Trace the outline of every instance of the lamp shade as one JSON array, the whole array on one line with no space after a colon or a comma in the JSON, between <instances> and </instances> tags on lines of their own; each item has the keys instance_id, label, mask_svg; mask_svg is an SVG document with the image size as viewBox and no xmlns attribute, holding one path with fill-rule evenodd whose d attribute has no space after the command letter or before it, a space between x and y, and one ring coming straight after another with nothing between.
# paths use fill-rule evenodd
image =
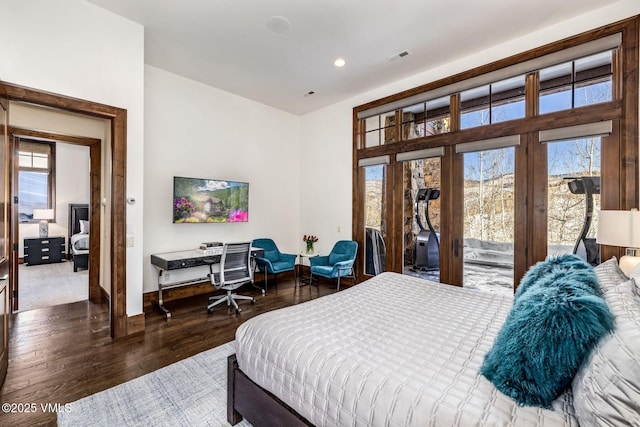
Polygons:
<instances>
[{"instance_id":1,"label":"lamp shade","mask_svg":"<svg viewBox=\"0 0 640 427\"><path fill-rule=\"evenodd\" d=\"M640 248L640 211L636 210L625 211L605 210L601 210L599 216L597 236L596 240L598 244L631 248Z\"/></svg>"},{"instance_id":2,"label":"lamp shade","mask_svg":"<svg viewBox=\"0 0 640 427\"><path fill-rule=\"evenodd\" d=\"M52 209L34 209L33 212L33 219L43 220L47 220L54 219L54 210Z\"/></svg>"}]
</instances>

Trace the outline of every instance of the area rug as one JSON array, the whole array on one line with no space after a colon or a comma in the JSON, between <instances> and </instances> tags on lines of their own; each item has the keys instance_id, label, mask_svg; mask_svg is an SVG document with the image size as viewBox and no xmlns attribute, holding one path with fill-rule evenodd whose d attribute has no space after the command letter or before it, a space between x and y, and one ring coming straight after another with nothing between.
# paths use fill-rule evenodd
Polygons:
<instances>
[{"instance_id":1,"label":"area rug","mask_svg":"<svg viewBox=\"0 0 640 427\"><path fill-rule=\"evenodd\" d=\"M227 356L235 352L234 341L206 351L130 381L71 403L66 411L58 413L58 426L228 426L226 419L226 384ZM244 420L236 426L252 426Z\"/></svg>"},{"instance_id":2,"label":"area rug","mask_svg":"<svg viewBox=\"0 0 640 427\"><path fill-rule=\"evenodd\" d=\"M26 311L44 307L74 302L88 299L88 270L81 270L73 273L73 263L69 261L59 263L35 265L20 264L18 269L19 287L19 311Z\"/></svg>"}]
</instances>

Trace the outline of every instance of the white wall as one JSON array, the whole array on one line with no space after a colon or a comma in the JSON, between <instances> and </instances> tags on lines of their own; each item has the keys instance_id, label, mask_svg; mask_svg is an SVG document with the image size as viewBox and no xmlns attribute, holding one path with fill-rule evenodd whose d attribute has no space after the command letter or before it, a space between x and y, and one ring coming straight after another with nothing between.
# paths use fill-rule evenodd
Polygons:
<instances>
[{"instance_id":1,"label":"white wall","mask_svg":"<svg viewBox=\"0 0 640 427\"><path fill-rule=\"evenodd\" d=\"M127 298L127 315L132 316L142 312L142 248L141 239L143 203L143 164L144 50L144 31L142 26L81 0L0 0L1 15L5 18L2 25L5 41L0 58L0 80L127 109L127 191L138 199L136 205L127 205L127 223L139 242L133 247L127 248L126 262Z\"/></svg>"},{"instance_id":2,"label":"white wall","mask_svg":"<svg viewBox=\"0 0 640 427\"><path fill-rule=\"evenodd\" d=\"M157 290L157 271L150 264L150 254L198 248L199 243L206 241L237 242L262 237L273 237L282 252L294 252L298 250L300 194L309 191L299 186L301 152L299 144L299 117L272 108L150 66L145 66L145 118L144 191L145 204L143 238L144 242L144 292ZM173 176L229 180L249 182L249 221L245 223L172 224Z\"/></svg>"},{"instance_id":3,"label":"white wall","mask_svg":"<svg viewBox=\"0 0 640 427\"><path fill-rule=\"evenodd\" d=\"M351 239L352 161L352 110L356 106L474 68L518 53L633 16L640 13L640 0L620 0L612 5L516 39L497 45L492 48L367 92L347 100L308 114L301 118L301 158L305 163L305 168L316 172L310 175L300 173L301 197L300 232L319 234L318 246L321 252L328 252L336 240Z\"/></svg>"}]
</instances>

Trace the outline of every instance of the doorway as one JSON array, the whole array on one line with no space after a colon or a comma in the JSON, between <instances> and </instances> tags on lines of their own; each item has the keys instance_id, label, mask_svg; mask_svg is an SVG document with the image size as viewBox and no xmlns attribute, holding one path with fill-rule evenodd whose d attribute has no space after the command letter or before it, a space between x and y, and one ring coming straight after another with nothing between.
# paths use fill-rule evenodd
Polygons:
<instances>
[{"instance_id":1,"label":"doorway","mask_svg":"<svg viewBox=\"0 0 640 427\"><path fill-rule=\"evenodd\" d=\"M109 288L110 320L110 337L115 338L127 336L126 291L126 129L126 110L119 108L24 87L1 81L0 89L6 91L9 101L19 101L109 120L111 136L111 144L105 151L110 169L110 191L105 192L104 200L93 197L91 201L91 211L99 211L101 203L105 203L111 215L105 222L107 231L106 235L110 245L109 249L102 248L109 253L105 276L110 278ZM11 256L10 275L11 289L14 289L18 264L18 253L15 248L17 228L15 218L11 224L10 243L13 248ZM101 262L99 251L90 251L89 263L99 268ZM98 303L103 296L90 286L89 300ZM90 228L99 229L98 217L93 216L90 221ZM90 242L90 247L100 248L97 234ZM92 194L98 194L95 188L91 188ZM16 206L12 205L11 210L12 216ZM93 162L90 169L94 170Z\"/></svg>"},{"instance_id":2,"label":"doorway","mask_svg":"<svg viewBox=\"0 0 640 427\"><path fill-rule=\"evenodd\" d=\"M99 265L80 272L73 268L70 231L72 227L68 217L70 213L68 200L78 201L78 197L86 203L92 197L100 198L102 169L101 139L60 134L10 126L9 133L16 149L13 159L14 169L14 180L13 191L18 198L20 208L16 213L18 223L15 236L22 262L18 267L13 290L13 310L25 311L30 309L88 299L91 294L104 294L100 284ZM42 175L39 169L20 169L31 157L21 146L29 147L39 143L51 144L54 156L36 159L41 163L50 162L52 176L48 179L51 188L37 200L21 200L31 192L20 191L20 186L28 183L22 181L32 175ZM28 223L33 206L50 209L55 219L49 226L47 246L41 248L37 225ZM27 242L32 242L37 245L34 249L45 251L36 261L29 260ZM23 114L21 123L33 121L33 115ZM99 210L90 214L99 218L97 222L101 222L101 212ZM49 252L54 242L58 243L54 254ZM18 103L12 103L13 111L20 110ZM98 238L98 254L101 245ZM27 174L21 179L20 172ZM90 188L97 189L93 195ZM41 282L45 276L46 286ZM58 250L61 242L63 250ZM106 299L101 297L96 303ZM94 232L99 235L99 228ZM97 204L87 203L92 206Z\"/></svg>"}]
</instances>

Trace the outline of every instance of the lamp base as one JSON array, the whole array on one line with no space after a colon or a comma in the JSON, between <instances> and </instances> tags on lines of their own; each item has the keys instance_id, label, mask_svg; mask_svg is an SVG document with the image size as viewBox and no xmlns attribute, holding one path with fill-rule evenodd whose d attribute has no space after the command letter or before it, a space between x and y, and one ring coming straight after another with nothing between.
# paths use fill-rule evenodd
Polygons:
<instances>
[{"instance_id":1,"label":"lamp base","mask_svg":"<svg viewBox=\"0 0 640 427\"><path fill-rule=\"evenodd\" d=\"M48 221L46 220L41 220L39 223L39 237L42 238L47 238L48 236Z\"/></svg>"},{"instance_id":2,"label":"lamp base","mask_svg":"<svg viewBox=\"0 0 640 427\"><path fill-rule=\"evenodd\" d=\"M635 254L638 249L627 249L626 251L627 255L621 257L619 261L619 266L623 273L629 277L631 273L636 266L640 264L640 256L632 255L628 254ZM637 254L640 255L640 253Z\"/></svg>"}]
</instances>

